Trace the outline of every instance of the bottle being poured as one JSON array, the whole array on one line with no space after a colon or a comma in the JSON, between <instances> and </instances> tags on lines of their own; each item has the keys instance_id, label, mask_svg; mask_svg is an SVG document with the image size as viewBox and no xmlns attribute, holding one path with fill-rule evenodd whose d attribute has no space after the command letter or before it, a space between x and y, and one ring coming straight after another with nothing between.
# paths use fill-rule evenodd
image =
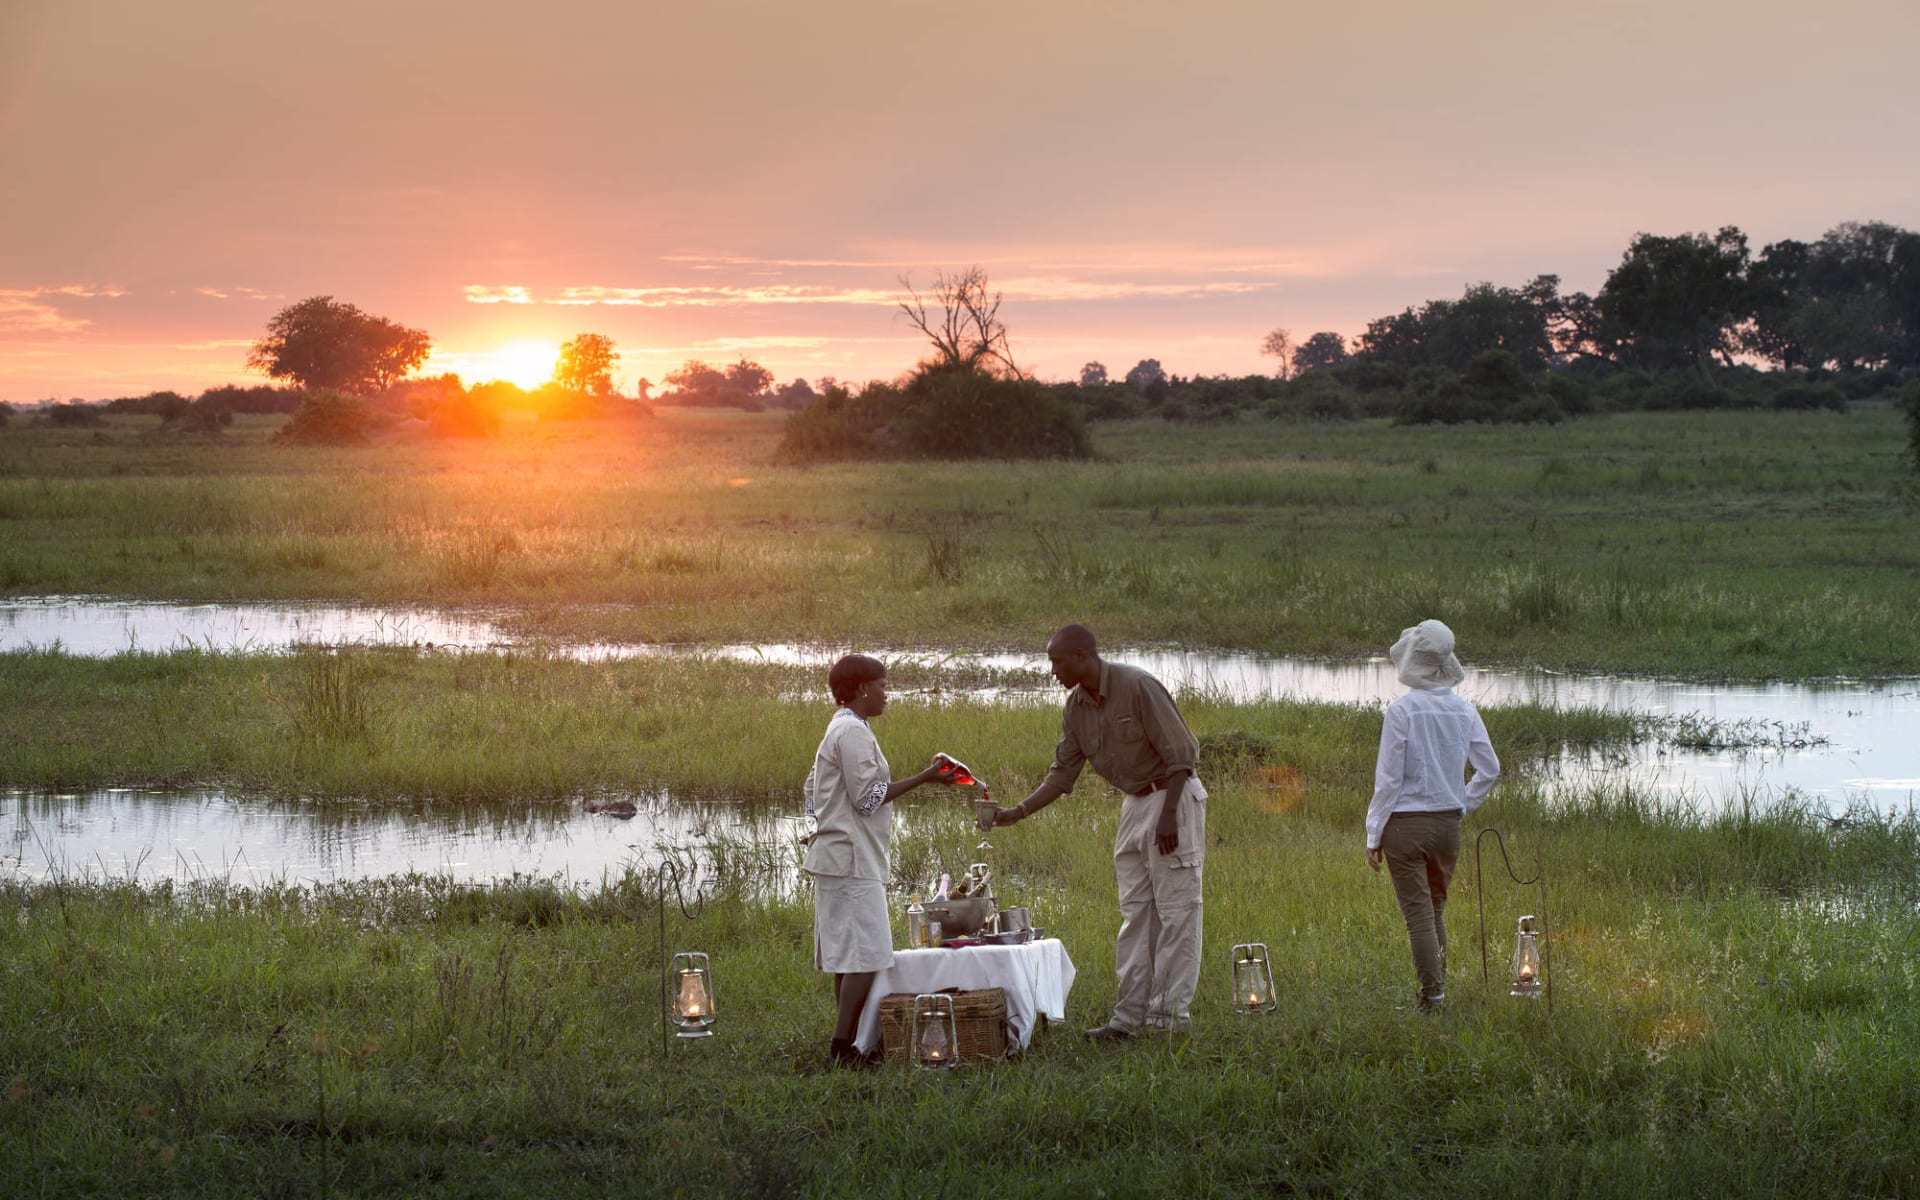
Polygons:
<instances>
[{"instance_id":1,"label":"bottle being poured","mask_svg":"<svg viewBox=\"0 0 1920 1200\"><path fill-rule=\"evenodd\" d=\"M983 837L976 848L980 850L991 850L990 832L997 807L992 802L988 785L973 774L969 768L948 754L939 753L934 757L941 767L941 782L963 787L978 787L979 795L974 802L975 822Z\"/></svg>"}]
</instances>

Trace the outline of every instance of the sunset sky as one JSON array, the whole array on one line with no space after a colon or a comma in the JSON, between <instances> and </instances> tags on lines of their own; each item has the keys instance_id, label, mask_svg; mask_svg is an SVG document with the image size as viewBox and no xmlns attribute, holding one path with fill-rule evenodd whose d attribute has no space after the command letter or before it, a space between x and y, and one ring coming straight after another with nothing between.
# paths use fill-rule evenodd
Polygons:
<instances>
[{"instance_id":1,"label":"sunset sky","mask_svg":"<svg viewBox=\"0 0 1920 1200\"><path fill-rule=\"evenodd\" d=\"M432 334L431 369L503 377L579 331L614 337L626 387L696 357L721 365L745 354L787 379L893 377L914 364L921 343L893 308L900 280L980 264L1001 290L1016 359L1045 378L1069 377L1094 358L1118 375L1146 356L1178 374L1259 372L1266 330L1359 332L1368 320L1484 280L1510 286L1551 271L1570 289L1595 290L1635 232L1680 233L1737 224L1760 246L1871 218L1920 229L1920 13L1917 0L1512 0L1184 3L862 0L497 3L397 0L0 0L0 400L114 396L246 381L245 349L282 305L324 293Z\"/></svg>"}]
</instances>

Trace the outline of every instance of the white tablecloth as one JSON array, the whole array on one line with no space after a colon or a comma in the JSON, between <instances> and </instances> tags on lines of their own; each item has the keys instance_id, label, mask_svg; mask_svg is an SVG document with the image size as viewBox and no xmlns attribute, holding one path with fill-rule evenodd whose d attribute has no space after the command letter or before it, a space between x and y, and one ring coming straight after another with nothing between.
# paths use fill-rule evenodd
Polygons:
<instances>
[{"instance_id":1,"label":"white tablecloth","mask_svg":"<svg viewBox=\"0 0 1920 1200\"><path fill-rule=\"evenodd\" d=\"M997 987L1004 991L1012 1035L1019 1049L1028 1046L1039 1014L1057 1022L1065 1019L1064 1003L1077 973L1059 938L1049 938L1021 945L969 947L895 951L891 968L878 972L858 1026L854 1044L863 1053L880 1045L880 1002L887 994L937 992L952 988L967 990Z\"/></svg>"}]
</instances>

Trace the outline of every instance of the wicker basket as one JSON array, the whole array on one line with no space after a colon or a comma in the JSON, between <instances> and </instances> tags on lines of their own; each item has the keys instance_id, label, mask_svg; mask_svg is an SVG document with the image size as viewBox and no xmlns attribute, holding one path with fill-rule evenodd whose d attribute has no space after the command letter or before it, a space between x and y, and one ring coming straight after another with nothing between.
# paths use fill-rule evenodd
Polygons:
<instances>
[{"instance_id":1,"label":"wicker basket","mask_svg":"<svg viewBox=\"0 0 1920 1200\"><path fill-rule=\"evenodd\" d=\"M953 991L959 1062L1000 1060L1006 1057L1010 1042L1004 991L999 988ZM892 1064L909 1063L909 1048L915 993L889 993L880 1002L881 1038L885 1061Z\"/></svg>"}]
</instances>

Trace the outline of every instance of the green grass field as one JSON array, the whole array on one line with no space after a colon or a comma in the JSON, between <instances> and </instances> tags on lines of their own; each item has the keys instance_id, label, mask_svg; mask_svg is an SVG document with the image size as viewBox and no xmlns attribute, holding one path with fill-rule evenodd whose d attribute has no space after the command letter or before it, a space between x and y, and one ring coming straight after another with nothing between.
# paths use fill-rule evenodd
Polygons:
<instances>
[{"instance_id":1,"label":"green grass field","mask_svg":"<svg viewBox=\"0 0 1920 1200\"><path fill-rule=\"evenodd\" d=\"M1634 413L1551 427L1395 428L1379 422L1099 425L1096 462L1076 464L887 464L799 468L772 463L780 416L671 410L652 421L586 427L517 423L497 440L321 450L266 445L271 423L244 424L221 440L162 439L145 417L99 431L0 430L0 595L91 593L186 600L335 600L510 608L523 629L562 638L1036 648L1054 626L1080 618L1113 644L1169 643L1316 656L1374 653L1420 613L1445 615L1473 663L1765 679L1920 671L1920 629L1908 616L1920 552L1920 488L1904 460L1902 419L1890 406L1862 404L1849 414Z\"/></svg>"},{"instance_id":2,"label":"green grass field","mask_svg":"<svg viewBox=\"0 0 1920 1200\"><path fill-rule=\"evenodd\" d=\"M1467 829L1502 828L1520 869L1546 865L1553 1007L1509 999L1499 975L1515 919L1539 897L1487 878L1492 985L1482 984L1471 856L1455 878L1449 1011L1419 1018L1403 930L1387 884L1361 858L1377 709L1191 696L1182 705L1207 749L1206 963L1191 1036L1101 1049L1079 1039L1113 1000L1112 796L1096 782L993 840L1003 887L1064 939L1079 969L1066 1028L1044 1031L1023 1061L940 1076L824 1071L831 1002L810 962L810 904L769 883L765 855L725 846L697 921L668 904L668 948L710 952L722 1016L710 1042L660 1047L655 881L639 873L578 893L546 879L470 888L423 876L309 889L0 882L0 1190L10 1196L639 1196L1898 1195L1919 1193L1920 820L1732 801L1713 814L1603 784L1573 795L1545 791L1546 762L1566 747L1601 754L1662 730L1633 716L1514 707L1486 713L1508 773ZM497 608L545 636L1036 647L1060 620L1085 619L1109 639L1346 656L1377 652L1404 623L1435 614L1456 626L1469 661L1752 677L1915 672L1913 486L1893 413L1865 405L1846 415L1637 414L1542 430L1278 425L1100 427L1091 465L773 467L774 419L684 412L613 431L516 426L497 443L289 451L244 424L227 443L163 441L143 422L92 432L0 429L0 587L11 593L421 603ZM789 812L828 711L819 682L792 668L695 659L582 664L538 650L511 654L0 654L0 787L218 784L311 803L566 804L636 789ZM900 772L941 748L960 754L1011 801L1045 771L1058 721L1052 704L899 703L875 727ZM899 885L973 854L965 805L928 788L894 851ZM1281 1009L1253 1019L1229 1012L1227 949L1245 940L1274 948ZM927 687L938 669L916 667L895 682Z\"/></svg>"}]
</instances>

